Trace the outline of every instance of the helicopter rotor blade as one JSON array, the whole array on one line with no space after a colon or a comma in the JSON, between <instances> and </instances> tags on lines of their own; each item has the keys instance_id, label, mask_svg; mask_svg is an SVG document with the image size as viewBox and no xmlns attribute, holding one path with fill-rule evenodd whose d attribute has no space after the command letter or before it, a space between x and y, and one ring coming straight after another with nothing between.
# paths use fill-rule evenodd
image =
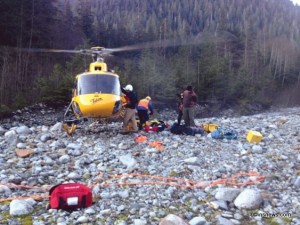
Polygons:
<instances>
[{"instance_id":1,"label":"helicopter rotor blade","mask_svg":"<svg viewBox=\"0 0 300 225\"><path fill-rule=\"evenodd\" d=\"M67 49L56 49L34 48L20 48L15 50L26 52L41 53L68 53L73 54L96 55L102 57L111 55L112 53L119 52L130 51L153 48L161 48L172 47L185 46L198 45L202 43L213 42L219 42L230 41L237 38L237 37L229 32L223 32L213 33L210 32L200 33L198 35L191 37L180 38L160 40L150 42L146 42L133 45L129 45L121 47L114 48L94 47L91 49L69 50Z\"/></svg>"},{"instance_id":2,"label":"helicopter rotor blade","mask_svg":"<svg viewBox=\"0 0 300 225\"><path fill-rule=\"evenodd\" d=\"M21 51L32 52L38 52L36 53L40 52L43 53L41 52L49 53L47 52L54 53L71 53L75 54L77 53L81 53L81 50L74 50L58 49L45 49L33 48L29 48L27 49L21 49Z\"/></svg>"},{"instance_id":3,"label":"helicopter rotor blade","mask_svg":"<svg viewBox=\"0 0 300 225\"><path fill-rule=\"evenodd\" d=\"M113 53L114 52L118 52L131 51L144 49L151 48L171 47L175 47L181 45L183 45L180 40L173 40L169 39L171 40L164 40L148 42L138 44L134 45L130 45L116 48L108 48L104 49L106 50Z\"/></svg>"},{"instance_id":4,"label":"helicopter rotor blade","mask_svg":"<svg viewBox=\"0 0 300 225\"><path fill-rule=\"evenodd\" d=\"M107 51L104 48L99 50L87 49L74 50L60 49L48 49L31 48L27 49L19 49L22 51L38 53L44 53L42 52L49 53L64 53L79 54L84 54L88 55L95 54L107 55L111 53L111 51Z\"/></svg>"},{"instance_id":5,"label":"helicopter rotor blade","mask_svg":"<svg viewBox=\"0 0 300 225\"><path fill-rule=\"evenodd\" d=\"M227 41L230 39L234 38L234 36L230 34L222 33L216 34L208 33L204 33L206 34L201 33L194 37L191 37L182 39L176 38L178 39L168 39L149 42L142 43L134 45L130 45L116 48L105 48L104 50L112 53L117 52L131 51L150 48L174 47L183 46L196 45L207 42L218 41Z\"/></svg>"}]
</instances>

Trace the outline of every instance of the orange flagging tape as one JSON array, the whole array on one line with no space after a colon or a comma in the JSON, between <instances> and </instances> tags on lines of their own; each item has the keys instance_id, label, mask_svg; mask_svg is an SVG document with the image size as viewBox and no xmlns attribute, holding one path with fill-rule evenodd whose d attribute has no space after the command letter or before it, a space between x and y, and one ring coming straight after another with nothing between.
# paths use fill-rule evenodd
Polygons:
<instances>
[{"instance_id":1,"label":"orange flagging tape","mask_svg":"<svg viewBox=\"0 0 300 225\"><path fill-rule=\"evenodd\" d=\"M135 137L135 141L138 143L142 143L146 141L147 141L147 137L142 135L138 135L140 136Z\"/></svg>"},{"instance_id":2,"label":"orange flagging tape","mask_svg":"<svg viewBox=\"0 0 300 225\"><path fill-rule=\"evenodd\" d=\"M165 150L164 149L163 143L158 141L154 141L152 142L148 142L148 144L149 146L154 147L158 150L161 151Z\"/></svg>"},{"instance_id":3,"label":"orange flagging tape","mask_svg":"<svg viewBox=\"0 0 300 225\"><path fill-rule=\"evenodd\" d=\"M158 141L154 141L152 142L148 142L148 145L152 147L155 147L157 150L162 151L164 150L164 147L162 142ZM147 137L142 135L138 135L140 136L135 137L135 141L138 143L142 143L147 141Z\"/></svg>"},{"instance_id":4,"label":"orange flagging tape","mask_svg":"<svg viewBox=\"0 0 300 225\"><path fill-rule=\"evenodd\" d=\"M126 174L117 174L113 175L105 174L99 171L99 175L105 178L110 179L118 179L131 178L138 177L142 179L150 179L150 181L136 181L112 182L114 181L92 184L88 186L92 187L96 186L105 187L112 186L149 185L162 185L173 186L183 188L202 188L210 186L214 186L222 184L224 185L239 186L244 186L249 185L258 184L264 181L265 177L256 172L253 171L249 172L241 172L232 176L233 177L224 178L213 181L199 181L177 178L151 175L143 174L132 173ZM0 185L15 188L39 189L45 191L50 189L50 186L43 187L39 187L23 185L18 185L7 183L0 183ZM10 201L18 199L26 199L30 198L37 199L49 198L49 196L39 195L32 196L18 197L13 197L4 199L0 199L0 202ZM244 177L248 177L252 178L247 181L239 182L236 180Z\"/></svg>"}]
</instances>

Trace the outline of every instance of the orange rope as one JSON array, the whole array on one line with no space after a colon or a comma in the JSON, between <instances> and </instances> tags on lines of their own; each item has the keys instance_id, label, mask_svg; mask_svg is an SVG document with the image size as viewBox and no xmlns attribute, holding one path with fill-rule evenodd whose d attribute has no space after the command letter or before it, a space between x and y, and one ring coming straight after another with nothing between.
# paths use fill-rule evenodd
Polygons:
<instances>
[{"instance_id":1,"label":"orange rope","mask_svg":"<svg viewBox=\"0 0 300 225\"><path fill-rule=\"evenodd\" d=\"M0 183L0 187L1 185L4 186L5 186L13 188L20 188L33 189L48 190L52 187L51 186L41 187L34 186L22 185L18 185L11 183Z\"/></svg>"},{"instance_id":2,"label":"orange rope","mask_svg":"<svg viewBox=\"0 0 300 225\"><path fill-rule=\"evenodd\" d=\"M143 181L139 182L118 182L114 183L112 182L109 184L122 186L125 185L146 185L150 184L155 185L155 184L164 185L176 186L186 188L197 188L217 185L222 184L226 185L239 186L255 184L262 183L265 178L266 177L261 175L256 172L252 171L253 172L241 172L231 177L227 178L220 179L215 181L205 182L190 180L186 179L174 178L170 177L156 176L144 174L137 174L133 173L129 174L113 175L109 175L107 176L113 179L119 178L134 177L144 177L152 179L157 179L177 182L175 185L171 182L161 182L157 181L147 182ZM245 177L243 176L255 177L255 180L251 181L241 182L236 182L235 180L240 177ZM109 182L104 185L108 186ZM184 183L185 184L180 184L180 183ZM190 185L185 185L188 184Z\"/></svg>"},{"instance_id":3,"label":"orange rope","mask_svg":"<svg viewBox=\"0 0 300 225\"><path fill-rule=\"evenodd\" d=\"M143 174L129 173L131 174L110 175L108 175L108 177L115 178L135 177L146 177L151 179L155 179L168 180L179 182L186 182L193 183L195 184L200 182L198 181L196 181L178 178L168 177L151 175ZM265 179L265 176L261 176L259 173L252 171L249 172L241 172L232 176L232 177L220 179L220 180L217 181L224 180L234 180L240 177L246 176L251 177L251 176L256 177L256 180L261 180L261 181ZM103 176L105 175L103 173L99 173ZM207 183L206 181L205 183Z\"/></svg>"},{"instance_id":4,"label":"orange rope","mask_svg":"<svg viewBox=\"0 0 300 225\"><path fill-rule=\"evenodd\" d=\"M13 197L4 199L0 199L0 203L3 202L15 200L24 200L30 198L40 200L38 199L49 198L49 195L43 196L45 195L32 195L34 196L29 196L17 197Z\"/></svg>"},{"instance_id":5,"label":"orange rope","mask_svg":"<svg viewBox=\"0 0 300 225\"><path fill-rule=\"evenodd\" d=\"M249 185L258 184L264 181L265 177L256 172L252 171L250 172L241 172L232 176L233 177L219 179L214 181L208 181L204 182L192 180L178 178L159 176L152 175L131 173L129 174L115 174L111 175L100 172L99 171L99 175L112 179L117 179L137 177L158 180L160 181L139 181L109 182L104 182L97 184L93 184L89 185L90 187L97 186L105 187L112 186L149 185L162 185L173 186L183 188L202 188L210 186L214 186L222 184L224 185L241 186ZM0 185L16 188L38 189L43 190L49 190L51 187L38 187L25 185L21 185L9 184L0 183ZM37 195L32 196L22 197L15 197L3 199L0 199L0 202L11 201L11 200L32 198L36 199L49 198L49 196ZM254 177L253 181L237 182L236 180L242 177Z\"/></svg>"}]
</instances>

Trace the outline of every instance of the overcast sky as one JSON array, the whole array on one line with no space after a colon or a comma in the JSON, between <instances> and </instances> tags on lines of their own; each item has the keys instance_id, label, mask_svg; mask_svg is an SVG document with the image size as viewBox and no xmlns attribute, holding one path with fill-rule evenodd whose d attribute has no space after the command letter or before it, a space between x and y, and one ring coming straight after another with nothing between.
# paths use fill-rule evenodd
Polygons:
<instances>
[{"instance_id":1,"label":"overcast sky","mask_svg":"<svg viewBox=\"0 0 300 225\"><path fill-rule=\"evenodd\" d=\"M300 5L300 0L290 0L296 4Z\"/></svg>"}]
</instances>

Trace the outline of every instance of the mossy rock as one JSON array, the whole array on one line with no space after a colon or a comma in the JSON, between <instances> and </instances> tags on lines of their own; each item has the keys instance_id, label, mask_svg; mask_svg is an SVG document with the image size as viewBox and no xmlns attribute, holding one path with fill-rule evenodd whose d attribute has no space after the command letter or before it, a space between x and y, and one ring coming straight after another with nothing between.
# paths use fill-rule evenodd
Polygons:
<instances>
[{"instance_id":1,"label":"mossy rock","mask_svg":"<svg viewBox=\"0 0 300 225\"><path fill-rule=\"evenodd\" d=\"M287 225L291 224L292 220L292 218L290 217L275 217L273 218L264 218L263 221L268 225L283 225L281 224Z\"/></svg>"},{"instance_id":2,"label":"mossy rock","mask_svg":"<svg viewBox=\"0 0 300 225\"><path fill-rule=\"evenodd\" d=\"M12 115L12 110L7 106L3 104L1 104L0 107L0 119L3 118L8 117Z\"/></svg>"},{"instance_id":3,"label":"mossy rock","mask_svg":"<svg viewBox=\"0 0 300 225\"><path fill-rule=\"evenodd\" d=\"M168 176L171 177L175 177L179 174L178 173L172 170L172 171L169 172Z\"/></svg>"},{"instance_id":4,"label":"mossy rock","mask_svg":"<svg viewBox=\"0 0 300 225\"><path fill-rule=\"evenodd\" d=\"M9 221L7 220L16 220L20 223L18 224L25 225L32 225L33 223L31 215L25 215L15 216L11 216L11 215L7 213L3 213L2 216L3 217L0 221L0 224L5 224Z\"/></svg>"}]
</instances>

